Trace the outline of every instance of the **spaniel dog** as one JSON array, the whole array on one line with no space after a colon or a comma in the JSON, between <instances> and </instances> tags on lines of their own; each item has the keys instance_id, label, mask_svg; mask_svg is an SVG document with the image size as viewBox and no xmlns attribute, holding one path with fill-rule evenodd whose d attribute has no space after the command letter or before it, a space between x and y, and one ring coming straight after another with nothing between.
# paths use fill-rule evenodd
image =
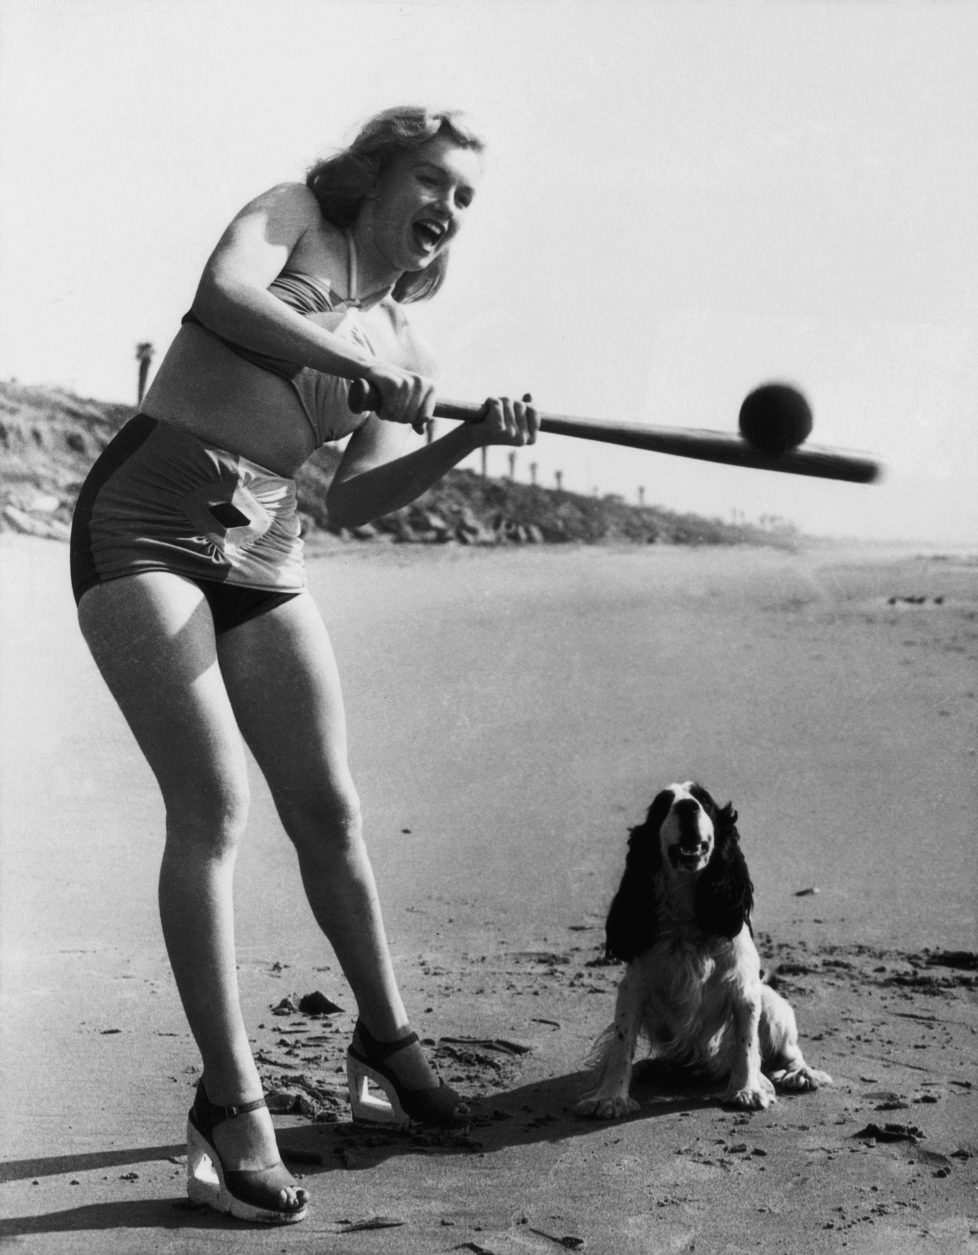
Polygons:
<instances>
[{"instance_id":1,"label":"spaniel dog","mask_svg":"<svg viewBox=\"0 0 978 1255\"><path fill-rule=\"evenodd\" d=\"M671 1065L690 1069L709 1081L726 1082L725 1101L744 1109L763 1109L775 1102L775 1085L784 1090L808 1090L832 1082L829 1076L808 1066L800 1049L794 1013L785 999L762 981L759 956L751 932L753 888L739 842L736 810L729 804L720 808L703 786L690 782L672 785L655 796L644 823L630 831L625 871L606 921L606 954L627 964L617 995L614 1021L596 1043L592 1058L595 1065L594 1085L575 1107L577 1114L606 1119L622 1117L638 1108L629 1095L632 1061L640 1033L649 1040L650 1056Z\"/></svg>"}]
</instances>

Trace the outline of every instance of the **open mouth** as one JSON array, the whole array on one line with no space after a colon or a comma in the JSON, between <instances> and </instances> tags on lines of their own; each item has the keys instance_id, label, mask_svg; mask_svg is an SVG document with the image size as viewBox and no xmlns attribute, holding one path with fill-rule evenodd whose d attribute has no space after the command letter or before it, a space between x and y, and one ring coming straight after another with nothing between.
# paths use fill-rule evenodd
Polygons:
<instances>
[{"instance_id":1,"label":"open mouth","mask_svg":"<svg viewBox=\"0 0 978 1255\"><path fill-rule=\"evenodd\" d=\"M448 229L446 224L438 219L431 217L427 217L417 220L413 225L413 234L423 251L428 252L435 250L441 243L447 234Z\"/></svg>"},{"instance_id":2,"label":"open mouth","mask_svg":"<svg viewBox=\"0 0 978 1255\"><path fill-rule=\"evenodd\" d=\"M690 871L696 870L700 865L705 853L705 847L698 847L694 849L687 849L678 846L674 846L669 849L670 860L674 868Z\"/></svg>"}]
</instances>

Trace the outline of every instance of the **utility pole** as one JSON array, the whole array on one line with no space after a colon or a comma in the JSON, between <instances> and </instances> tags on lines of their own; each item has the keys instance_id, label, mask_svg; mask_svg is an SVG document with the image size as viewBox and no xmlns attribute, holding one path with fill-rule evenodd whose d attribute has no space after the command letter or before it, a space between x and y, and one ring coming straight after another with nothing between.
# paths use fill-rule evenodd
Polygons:
<instances>
[{"instance_id":1,"label":"utility pole","mask_svg":"<svg viewBox=\"0 0 978 1255\"><path fill-rule=\"evenodd\" d=\"M136 347L136 358L138 362L138 376L137 405L141 405L145 392L149 369L154 353L154 345L150 342L139 342Z\"/></svg>"}]
</instances>

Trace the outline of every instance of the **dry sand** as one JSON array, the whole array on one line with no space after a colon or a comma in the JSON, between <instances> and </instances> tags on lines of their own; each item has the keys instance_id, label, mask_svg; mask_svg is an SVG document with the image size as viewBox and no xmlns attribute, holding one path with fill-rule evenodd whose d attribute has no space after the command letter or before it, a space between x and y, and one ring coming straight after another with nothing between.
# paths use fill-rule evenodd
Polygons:
<instances>
[{"instance_id":1,"label":"dry sand","mask_svg":"<svg viewBox=\"0 0 978 1255\"><path fill-rule=\"evenodd\" d=\"M162 816L152 780L91 665L74 624L62 546L3 537L2 895L4 1087L0 1243L30 1252L448 1252L777 1252L944 1255L978 1251L975 955L975 815L978 559L966 554L822 548L799 554L721 549L343 550L312 560L311 585L331 625L345 681L355 767L399 971L412 1013L447 1078L486 1099L467 1139L370 1135L353 1128L340 1098L343 1052L354 1020L351 998L306 911L292 858L260 781L239 874L239 947L245 1006L267 1081L331 1119L279 1116L280 1138L315 1199L311 1218L293 1230L250 1229L185 1204L182 1129L196 1061L164 961L154 904ZM766 962L796 1007L808 1056L837 1083L751 1116L726 1110L707 1094L647 1076L637 1084L641 1114L612 1126L571 1117L589 1042L609 1018L619 969L594 964L627 833L662 783L694 775L736 805L758 896L756 922ZM284 996L321 990L344 1009L328 1018L271 1012Z\"/></svg>"}]
</instances>

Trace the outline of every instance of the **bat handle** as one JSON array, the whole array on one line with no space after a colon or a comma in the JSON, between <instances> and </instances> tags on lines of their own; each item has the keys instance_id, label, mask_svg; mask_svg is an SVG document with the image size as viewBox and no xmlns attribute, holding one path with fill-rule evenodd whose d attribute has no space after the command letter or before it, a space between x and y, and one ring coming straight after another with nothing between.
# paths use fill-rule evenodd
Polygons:
<instances>
[{"instance_id":1,"label":"bat handle","mask_svg":"<svg viewBox=\"0 0 978 1255\"><path fill-rule=\"evenodd\" d=\"M377 389L364 378L358 378L352 381L348 395L348 406L352 412L358 414L370 411L378 412L383 401ZM470 423L479 423L485 419L485 406L466 402L446 401L437 402L434 409L434 417Z\"/></svg>"},{"instance_id":2,"label":"bat handle","mask_svg":"<svg viewBox=\"0 0 978 1255\"><path fill-rule=\"evenodd\" d=\"M381 403L381 396L377 389L364 378L357 378L352 381L348 395L348 406L353 413L358 414L378 410Z\"/></svg>"},{"instance_id":3,"label":"bat handle","mask_svg":"<svg viewBox=\"0 0 978 1255\"><path fill-rule=\"evenodd\" d=\"M348 394L348 406L353 413L360 414L371 411L378 412L382 403L382 397L377 388L364 378L360 377L352 381ZM417 434L423 434L425 425L422 420L411 425Z\"/></svg>"}]
</instances>

